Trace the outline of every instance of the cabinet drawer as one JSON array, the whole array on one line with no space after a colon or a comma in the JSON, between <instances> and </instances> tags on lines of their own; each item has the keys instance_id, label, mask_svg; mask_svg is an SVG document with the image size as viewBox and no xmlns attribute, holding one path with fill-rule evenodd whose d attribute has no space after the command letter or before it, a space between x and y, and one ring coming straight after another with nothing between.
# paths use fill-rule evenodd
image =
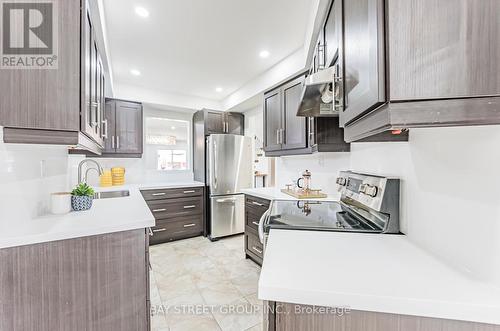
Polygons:
<instances>
[{"instance_id":1,"label":"cabinet drawer","mask_svg":"<svg viewBox=\"0 0 500 331\"><path fill-rule=\"evenodd\" d=\"M143 196L146 201L160 200L164 199L188 197L201 196L203 195L203 187L191 187L189 188L163 189L151 190L142 190L141 192Z\"/></svg>"},{"instance_id":2,"label":"cabinet drawer","mask_svg":"<svg viewBox=\"0 0 500 331\"><path fill-rule=\"evenodd\" d=\"M257 234L259 225L260 219L263 214L263 212L256 212L250 208L246 208L245 215L245 222L246 228L251 230Z\"/></svg>"},{"instance_id":3,"label":"cabinet drawer","mask_svg":"<svg viewBox=\"0 0 500 331\"><path fill-rule=\"evenodd\" d=\"M196 215L201 215L203 212L203 196L197 197L182 198L172 199L154 200L146 201L149 207L156 220L167 219L171 218L191 216Z\"/></svg>"},{"instance_id":4,"label":"cabinet drawer","mask_svg":"<svg viewBox=\"0 0 500 331\"><path fill-rule=\"evenodd\" d=\"M245 198L246 207L251 208L257 212L265 213L264 212L269 208L270 202L269 200L264 199L248 195L246 195Z\"/></svg>"},{"instance_id":5,"label":"cabinet drawer","mask_svg":"<svg viewBox=\"0 0 500 331\"><path fill-rule=\"evenodd\" d=\"M246 253L252 257L256 257L258 260L258 262L262 263L263 255L263 246L257 236L250 233L246 233L245 236L245 245Z\"/></svg>"},{"instance_id":6,"label":"cabinet drawer","mask_svg":"<svg viewBox=\"0 0 500 331\"><path fill-rule=\"evenodd\" d=\"M202 215L194 215L196 216L178 218L171 220L163 220L157 221L156 226L152 228L153 235L150 240L151 244L156 244L191 237L200 235L203 231L203 219Z\"/></svg>"}]
</instances>

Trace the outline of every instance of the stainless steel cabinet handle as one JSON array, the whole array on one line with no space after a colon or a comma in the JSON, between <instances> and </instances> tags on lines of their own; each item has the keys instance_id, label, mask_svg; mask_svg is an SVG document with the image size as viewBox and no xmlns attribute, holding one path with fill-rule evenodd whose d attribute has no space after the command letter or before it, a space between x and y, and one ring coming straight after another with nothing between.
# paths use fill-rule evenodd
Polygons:
<instances>
[{"instance_id":1,"label":"stainless steel cabinet handle","mask_svg":"<svg viewBox=\"0 0 500 331\"><path fill-rule=\"evenodd\" d=\"M160 193L153 193L152 196L162 196L166 194L167 193L162 192Z\"/></svg>"},{"instance_id":2,"label":"stainless steel cabinet handle","mask_svg":"<svg viewBox=\"0 0 500 331\"><path fill-rule=\"evenodd\" d=\"M161 208L159 209L154 209L151 211L156 212L163 212L167 210L165 208Z\"/></svg>"},{"instance_id":3,"label":"stainless steel cabinet handle","mask_svg":"<svg viewBox=\"0 0 500 331\"><path fill-rule=\"evenodd\" d=\"M258 253L261 254L264 252L262 250L254 246L252 246L252 249Z\"/></svg>"},{"instance_id":4,"label":"stainless steel cabinet handle","mask_svg":"<svg viewBox=\"0 0 500 331\"><path fill-rule=\"evenodd\" d=\"M115 136L110 137L112 138L112 149L115 149Z\"/></svg>"},{"instance_id":5,"label":"stainless steel cabinet handle","mask_svg":"<svg viewBox=\"0 0 500 331\"><path fill-rule=\"evenodd\" d=\"M279 146L280 142L280 129L277 129L276 134L276 144L278 144Z\"/></svg>"},{"instance_id":6,"label":"stainless steel cabinet handle","mask_svg":"<svg viewBox=\"0 0 500 331\"><path fill-rule=\"evenodd\" d=\"M262 206L260 207L264 206L264 205L255 201L252 201L252 204L259 206Z\"/></svg>"},{"instance_id":7,"label":"stainless steel cabinet handle","mask_svg":"<svg viewBox=\"0 0 500 331\"><path fill-rule=\"evenodd\" d=\"M259 223L254 221L251 223L257 226L259 226Z\"/></svg>"},{"instance_id":8,"label":"stainless steel cabinet handle","mask_svg":"<svg viewBox=\"0 0 500 331\"><path fill-rule=\"evenodd\" d=\"M235 198L229 198L225 199L218 199L215 201L219 203L230 202L234 202L232 203L236 202L237 199Z\"/></svg>"},{"instance_id":9,"label":"stainless steel cabinet handle","mask_svg":"<svg viewBox=\"0 0 500 331\"><path fill-rule=\"evenodd\" d=\"M153 230L154 233L158 232L162 232L166 231L166 228L159 228L161 229L157 229Z\"/></svg>"},{"instance_id":10,"label":"stainless steel cabinet handle","mask_svg":"<svg viewBox=\"0 0 500 331\"><path fill-rule=\"evenodd\" d=\"M115 148L119 149L120 147L120 136L116 136L116 141L117 147Z\"/></svg>"},{"instance_id":11,"label":"stainless steel cabinet handle","mask_svg":"<svg viewBox=\"0 0 500 331\"><path fill-rule=\"evenodd\" d=\"M151 228L148 228L149 236L153 236L153 232Z\"/></svg>"},{"instance_id":12,"label":"stainless steel cabinet handle","mask_svg":"<svg viewBox=\"0 0 500 331\"><path fill-rule=\"evenodd\" d=\"M104 120L102 120L103 126L103 132L102 134L103 138L108 138L108 120L106 119Z\"/></svg>"},{"instance_id":13,"label":"stainless steel cabinet handle","mask_svg":"<svg viewBox=\"0 0 500 331\"><path fill-rule=\"evenodd\" d=\"M283 144L284 144L284 137L285 131L286 130L282 129L279 131L281 132L280 139L280 143Z\"/></svg>"},{"instance_id":14,"label":"stainless steel cabinet handle","mask_svg":"<svg viewBox=\"0 0 500 331\"><path fill-rule=\"evenodd\" d=\"M184 194L195 193L195 190L188 190L190 191L185 191L183 192Z\"/></svg>"},{"instance_id":15,"label":"stainless steel cabinet handle","mask_svg":"<svg viewBox=\"0 0 500 331\"><path fill-rule=\"evenodd\" d=\"M187 205L189 206L185 206L182 208L187 209L191 209L196 208L196 205Z\"/></svg>"},{"instance_id":16,"label":"stainless steel cabinet handle","mask_svg":"<svg viewBox=\"0 0 500 331\"><path fill-rule=\"evenodd\" d=\"M194 223L189 224L183 225L184 229L185 228L196 226L196 224Z\"/></svg>"}]
</instances>

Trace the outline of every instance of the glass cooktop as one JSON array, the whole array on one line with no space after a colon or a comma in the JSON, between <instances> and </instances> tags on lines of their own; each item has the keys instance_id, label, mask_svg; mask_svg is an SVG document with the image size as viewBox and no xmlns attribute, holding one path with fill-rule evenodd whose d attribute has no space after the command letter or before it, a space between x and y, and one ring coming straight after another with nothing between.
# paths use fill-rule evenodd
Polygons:
<instances>
[{"instance_id":1,"label":"glass cooktop","mask_svg":"<svg viewBox=\"0 0 500 331\"><path fill-rule=\"evenodd\" d=\"M341 202L309 201L293 201L277 200L272 203L270 208L266 223L266 228L309 230L336 231L355 232L370 232L379 233L384 230L375 223L365 218L345 204Z\"/></svg>"}]
</instances>

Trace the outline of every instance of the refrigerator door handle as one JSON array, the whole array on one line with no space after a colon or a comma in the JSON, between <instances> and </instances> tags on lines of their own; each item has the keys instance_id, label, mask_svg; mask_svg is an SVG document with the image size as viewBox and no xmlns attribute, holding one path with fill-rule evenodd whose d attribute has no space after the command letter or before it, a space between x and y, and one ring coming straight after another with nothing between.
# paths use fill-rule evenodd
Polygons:
<instances>
[{"instance_id":1,"label":"refrigerator door handle","mask_svg":"<svg viewBox=\"0 0 500 331\"><path fill-rule=\"evenodd\" d=\"M215 140L213 142L213 150L214 154L212 160L211 171L213 178L214 190L217 190L217 175L215 170L215 166L217 162L217 144Z\"/></svg>"}]
</instances>

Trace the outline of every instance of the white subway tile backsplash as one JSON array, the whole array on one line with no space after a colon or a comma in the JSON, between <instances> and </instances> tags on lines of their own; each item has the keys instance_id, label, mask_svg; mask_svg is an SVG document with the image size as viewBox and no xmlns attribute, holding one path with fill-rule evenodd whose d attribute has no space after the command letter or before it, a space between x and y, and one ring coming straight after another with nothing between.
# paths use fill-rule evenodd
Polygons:
<instances>
[{"instance_id":1,"label":"white subway tile backsplash","mask_svg":"<svg viewBox=\"0 0 500 331\"><path fill-rule=\"evenodd\" d=\"M0 134L0 220L2 224L13 224L17 221L31 218L47 214L50 209L50 192L66 191L69 189L67 180L68 176L67 148L62 146L5 144L1 133ZM0 132L4 131L0 126Z\"/></svg>"}]
</instances>

